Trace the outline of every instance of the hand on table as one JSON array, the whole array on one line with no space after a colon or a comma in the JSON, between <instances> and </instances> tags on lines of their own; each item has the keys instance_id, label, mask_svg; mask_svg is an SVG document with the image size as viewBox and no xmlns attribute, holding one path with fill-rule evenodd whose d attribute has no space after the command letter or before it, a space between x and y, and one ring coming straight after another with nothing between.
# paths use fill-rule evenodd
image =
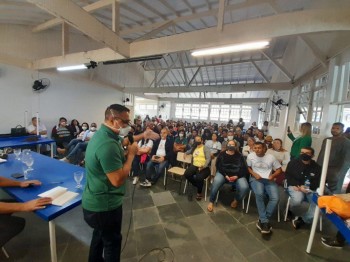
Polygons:
<instances>
[{"instance_id":1,"label":"hand on table","mask_svg":"<svg viewBox=\"0 0 350 262\"><path fill-rule=\"evenodd\" d=\"M52 199L50 198L44 197L46 198L40 198L36 199L23 203L23 211L34 211L40 209L46 208L46 205L48 205L52 203Z\"/></svg>"},{"instance_id":2,"label":"hand on table","mask_svg":"<svg viewBox=\"0 0 350 262\"><path fill-rule=\"evenodd\" d=\"M30 181L25 181L20 183L20 187L25 188L33 185L36 186L40 186L42 183L40 181L36 180L28 180Z\"/></svg>"}]
</instances>

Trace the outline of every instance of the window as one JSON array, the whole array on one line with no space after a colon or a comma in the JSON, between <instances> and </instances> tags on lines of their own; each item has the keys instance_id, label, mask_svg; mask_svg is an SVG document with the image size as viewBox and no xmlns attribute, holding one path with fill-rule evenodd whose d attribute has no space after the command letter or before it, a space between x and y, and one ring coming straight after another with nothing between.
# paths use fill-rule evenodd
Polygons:
<instances>
[{"instance_id":1,"label":"window","mask_svg":"<svg viewBox=\"0 0 350 262\"><path fill-rule=\"evenodd\" d=\"M229 120L230 110L230 105L223 105L221 106L220 117L220 121L227 121Z\"/></svg>"},{"instance_id":2,"label":"window","mask_svg":"<svg viewBox=\"0 0 350 262\"><path fill-rule=\"evenodd\" d=\"M147 106L146 104L146 109L148 109L153 110L154 106L155 105L152 105L148 104Z\"/></svg>"},{"instance_id":3,"label":"window","mask_svg":"<svg viewBox=\"0 0 350 262\"><path fill-rule=\"evenodd\" d=\"M208 119L209 105L207 104L201 104L200 114L199 118L201 119L199 120L206 120Z\"/></svg>"},{"instance_id":4,"label":"window","mask_svg":"<svg viewBox=\"0 0 350 262\"><path fill-rule=\"evenodd\" d=\"M191 119L197 119L195 120L199 119L199 104L193 104L192 106L191 115Z\"/></svg>"},{"instance_id":5,"label":"window","mask_svg":"<svg viewBox=\"0 0 350 262\"><path fill-rule=\"evenodd\" d=\"M220 110L220 105L212 105L211 108L210 116L210 120L217 121L219 120Z\"/></svg>"},{"instance_id":6,"label":"window","mask_svg":"<svg viewBox=\"0 0 350 262\"><path fill-rule=\"evenodd\" d=\"M241 115L240 117L243 118L244 122L248 123L249 122L251 121L251 113L252 109L251 106L242 106Z\"/></svg>"},{"instance_id":7,"label":"window","mask_svg":"<svg viewBox=\"0 0 350 262\"><path fill-rule=\"evenodd\" d=\"M183 118L186 119L190 119L191 117L191 104L184 104L183 111Z\"/></svg>"},{"instance_id":8,"label":"window","mask_svg":"<svg viewBox=\"0 0 350 262\"><path fill-rule=\"evenodd\" d=\"M315 91L313 95L312 112L312 121L311 119L312 127L312 133L317 135L318 134L320 133L320 127L322 119L323 106L325 95L326 89L322 88L322 89Z\"/></svg>"},{"instance_id":9,"label":"window","mask_svg":"<svg viewBox=\"0 0 350 262\"><path fill-rule=\"evenodd\" d=\"M175 117L178 118L183 118L183 104L176 104L175 109Z\"/></svg>"},{"instance_id":10,"label":"window","mask_svg":"<svg viewBox=\"0 0 350 262\"><path fill-rule=\"evenodd\" d=\"M302 85L300 89L300 93L298 94L297 101L297 112L295 120L294 130L299 130L299 128L300 124L307 121L308 110L311 96L311 84L309 83L305 83L307 84Z\"/></svg>"},{"instance_id":11,"label":"window","mask_svg":"<svg viewBox=\"0 0 350 262\"><path fill-rule=\"evenodd\" d=\"M230 120L232 120L234 122L239 122L241 108L241 106L237 105L232 105L231 108L230 116Z\"/></svg>"},{"instance_id":12,"label":"window","mask_svg":"<svg viewBox=\"0 0 350 262\"><path fill-rule=\"evenodd\" d=\"M146 105L141 104L140 106L139 104L139 109L141 110L145 110L146 109Z\"/></svg>"}]
</instances>

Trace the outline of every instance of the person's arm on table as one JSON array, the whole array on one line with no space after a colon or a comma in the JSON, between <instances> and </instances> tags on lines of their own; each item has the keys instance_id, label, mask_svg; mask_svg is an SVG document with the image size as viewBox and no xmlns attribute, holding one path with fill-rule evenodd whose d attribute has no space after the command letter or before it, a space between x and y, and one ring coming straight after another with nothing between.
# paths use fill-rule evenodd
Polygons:
<instances>
[{"instance_id":1,"label":"person's arm on table","mask_svg":"<svg viewBox=\"0 0 350 262\"><path fill-rule=\"evenodd\" d=\"M30 185L34 185L38 186L41 185L41 182L37 180L22 181L18 181L10 179L3 177L0 176L0 187L28 187Z\"/></svg>"}]
</instances>

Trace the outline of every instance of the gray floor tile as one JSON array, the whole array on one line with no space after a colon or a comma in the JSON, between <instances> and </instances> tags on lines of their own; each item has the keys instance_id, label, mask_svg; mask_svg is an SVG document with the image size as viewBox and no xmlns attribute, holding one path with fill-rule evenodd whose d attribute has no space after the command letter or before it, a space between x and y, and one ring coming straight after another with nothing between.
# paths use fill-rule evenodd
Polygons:
<instances>
[{"instance_id":1,"label":"gray floor tile","mask_svg":"<svg viewBox=\"0 0 350 262\"><path fill-rule=\"evenodd\" d=\"M241 252L234 246L233 246L231 241L224 235L220 232L218 232L214 234L204 238L200 239L200 242L209 255L213 261L218 261L222 262L227 261L227 262L236 261L246 261L246 260Z\"/></svg>"},{"instance_id":2,"label":"gray floor tile","mask_svg":"<svg viewBox=\"0 0 350 262\"><path fill-rule=\"evenodd\" d=\"M173 250L175 254L175 258L177 262L187 262L191 261L198 262L198 261L203 262L211 262L213 261L209 256L204 248L200 245L198 241L189 241L185 243L174 247L173 246Z\"/></svg>"},{"instance_id":3,"label":"gray floor tile","mask_svg":"<svg viewBox=\"0 0 350 262\"><path fill-rule=\"evenodd\" d=\"M270 251L265 249L265 250L259 252L247 257L247 260L250 262L263 261L274 262L278 262L282 261L274 254Z\"/></svg>"},{"instance_id":4,"label":"gray floor tile","mask_svg":"<svg viewBox=\"0 0 350 262\"><path fill-rule=\"evenodd\" d=\"M162 225L153 225L155 226L146 227L138 229L135 230L135 239L137 244L137 248L139 256L141 256L145 254L155 248L162 248L168 246L169 246L166 236L165 232Z\"/></svg>"},{"instance_id":5,"label":"gray floor tile","mask_svg":"<svg viewBox=\"0 0 350 262\"><path fill-rule=\"evenodd\" d=\"M179 201L178 200L178 204L184 215L188 217L189 216L197 215L199 214L203 214L204 212L202 208L198 205L196 200L190 201L189 201L183 196L181 197L186 199L185 200Z\"/></svg>"},{"instance_id":6,"label":"gray floor tile","mask_svg":"<svg viewBox=\"0 0 350 262\"><path fill-rule=\"evenodd\" d=\"M292 244L292 242L285 240L286 241L281 241L281 243L271 248L271 251L283 261L288 262L288 261L292 262L299 261L314 261L311 256L306 253L306 252L301 251Z\"/></svg>"},{"instance_id":7,"label":"gray floor tile","mask_svg":"<svg viewBox=\"0 0 350 262\"><path fill-rule=\"evenodd\" d=\"M150 207L146 208L135 210L133 212L134 229L137 229L142 227L146 227L154 225L159 224L160 220L159 218L158 209L155 207Z\"/></svg>"},{"instance_id":8,"label":"gray floor tile","mask_svg":"<svg viewBox=\"0 0 350 262\"><path fill-rule=\"evenodd\" d=\"M144 194L140 195L135 195L134 197L133 204L133 208L134 210L139 209L150 207L154 206L153 200L151 196L148 194ZM142 190L144 189L139 189Z\"/></svg>"},{"instance_id":9,"label":"gray floor tile","mask_svg":"<svg viewBox=\"0 0 350 262\"><path fill-rule=\"evenodd\" d=\"M201 214L199 215L191 216L186 219L186 222L190 225L198 239L200 239L204 237L207 237L218 232L219 229L215 223L205 214Z\"/></svg>"},{"instance_id":10,"label":"gray floor tile","mask_svg":"<svg viewBox=\"0 0 350 262\"><path fill-rule=\"evenodd\" d=\"M233 229L240 227L242 227L242 224L240 223L232 216L225 210L223 211L216 211L212 213L208 214L209 216L220 229L225 232L228 232Z\"/></svg>"},{"instance_id":11,"label":"gray floor tile","mask_svg":"<svg viewBox=\"0 0 350 262\"><path fill-rule=\"evenodd\" d=\"M155 206L160 206L164 205L171 204L175 203L175 201L173 197L169 191L164 191L166 192L162 192L151 194L151 196L153 200Z\"/></svg>"},{"instance_id":12,"label":"gray floor tile","mask_svg":"<svg viewBox=\"0 0 350 262\"><path fill-rule=\"evenodd\" d=\"M127 242L125 243L127 235L126 232L124 235L123 233L122 248L123 248L125 244L125 247L121 255L121 257L122 261L123 261L128 258L132 258L137 256L138 255L137 250L137 244L135 236L135 233L132 231L130 231L127 240Z\"/></svg>"},{"instance_id":13,"label":"gray floor tile","mask_svg":"<svg viewBox=\"0 0 350 262\"><path fill-rule=\"evenodd\" d=\"M164 229L169 243L171 247L182 245L188 242L193 241L198 241L190 225L187 223L185 218L181 219L164 224Z\"/></svg>"},{"instance_id":14,"label":"gray floor tile","mask_svg":"<svg viewBox=\"0 0 350 262\"><path fill-rule=\"evenodd\" d=\"M176 221L184 217L184 216L178 204L174 203L175 204L172 204L160 206L156 207L158 208L159 215L163 223L172 221Z\"/></svg>"},{"instance_id":15,"label":"gray floor tile","mask_svg":"<svg viewBox=\"0 0 350 262\"><path fill-rule=\"evenodd\" d=\"M249 230L244 227L234 229L225 234L228 236L228 237L232 242L240 251L245 257L255 253L261 251L265 248L261 242L254 236L249 232Z\"/></svg>"}]
</instances>

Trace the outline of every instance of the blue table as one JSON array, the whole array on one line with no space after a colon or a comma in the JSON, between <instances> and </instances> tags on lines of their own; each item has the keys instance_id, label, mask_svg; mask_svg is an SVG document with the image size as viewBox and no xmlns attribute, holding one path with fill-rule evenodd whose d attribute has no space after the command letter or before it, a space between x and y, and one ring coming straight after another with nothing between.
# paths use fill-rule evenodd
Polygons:
<instances>
[{"instance_id":1,"label":"blue table","mask_svg":"<svg viewBox=\"0 0 350 262\"><path fill-rule=\"evenodd\" d=\"M74 180L73 173L77 171L85 171L84 168L64 162L33 152L32 153L34 160L33 171L29 172L29 179L37 179L41 181L43 185L27 188L11 187L3 188L3 190L20 202L24 202L38 198L38 195L57 186L67 187L69 191L78 192L80 196L78 196L61 207L50 205L44 209L35 211L36 214L43 219L49 222L50 243L51 253L51 261L57 262L55 227L54 219L81 204L82 189L75 189L76 183ZM16 173L23 173L22 169L23 163L20 161L15 159L15 157L12 153L9 157L7 162L0 164L0 175L12 179L11 174ZM85 175L81 184L85 186ZM19 181L23 181L23 177L17 180Z\"/></svg>"},{"instance_id":2,"label":"blue table","mask_svg":"<svg viewBox=\"0 0 350 262\"><path fill-rule=\"evenodd\" d=\"M36 145L37 146L37 150L39 153L39 149L38 145L43 144L51 144L51 157L53 157L53 143L55 143L55 141L46 137L42 137L40 136L37 141L25 141L29 138L36 137L35 135L29 135L31 136L13 137L0 137L0 149L3 148L9 147L14 148L19 147L32 146Z\"/></svg>"}]
</instances>

